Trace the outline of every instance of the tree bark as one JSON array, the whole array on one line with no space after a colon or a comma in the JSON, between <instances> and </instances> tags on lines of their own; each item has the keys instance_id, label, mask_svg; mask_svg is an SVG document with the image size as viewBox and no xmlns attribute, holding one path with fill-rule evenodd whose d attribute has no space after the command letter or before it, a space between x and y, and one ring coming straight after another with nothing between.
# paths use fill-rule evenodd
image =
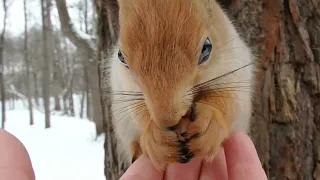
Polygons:
<instances>
[{"instance_id":1,"label":"tree bark","mask_svg":"<svg viewBox=\"0 0 320 180\"><path fill-rule=\"evenodd\" d=\"M48 31L49 26L48 17L50 14L49 1L51 0L41 0L42 23L43 31L43 41L44 45L43 52L43 61L42 80L42 93L44 105L45 113L45 128L50 128L51 125L50 120L50 101L49 103L50 97L50 93L49 89L50 83L49 85L50 79L50 74L49 69L50 71L49 64L48 38L49 34L48 36L49 29Z\"/></svg>"},{"instance_id":2,"label":"tree bark","mask_svg":"<svg viewBox=\"0 0 320 180\"><path fill-rule=\"evenodd\" d=\"M275 0L232 0L232 1L222 1L229 15L233 18L241 34L256 51L259 64L258 69L257 85L255 90L256 94L253 104L254 109L252 120L253 122L251 136L255 143L260 159L269 179L285 180L302 179L320 179L320 67L320 5L319 1L311 0L285 0L281 1Z\"/></svg>"},{"instance_id":3,"label":"tree bark","mask_svg":"<svg viewBox=\"0 0 320 180\"><path fill-rule=\"evenodd\" d=\"M32 101L31 92L30 67L30 63L28 57L28 22L27 9L27 5L26 0L24 0L24 16L25 20L24 43L24 59L26 67L26 76L27 80L25 81L28 100L29 116L29 124L32 125L34 124L33 112L33 108Z\"/></svg>"},{"instance_id":4,"label":"tree bark","mask_svg":"<svg viewBox=\"0 0 320 180\"><path fill-rule=\"evenodd\" d=\"M88 71L84 62L84 78L86 94L86 115L88 119L92 119L91 110L91 103L90 98L91 100L90 94L91 94L89 82L89 76Z\"/></svg>"},{"instance_id":5,"label":"tree bark","mask_svg":"<svg viewBox=\"0 0 320 180\"><path fill-rule=\"evenodd\" d=\"M88 72L86 67L86 63L84 61L83 63L83 69L84 77L86 97L86 102L87 112L86 110L87 118L89 119L91 118L90 113L90 109L91 105L90 100L90 90L89 83ZM84 0L84 25L85 31L88 35L89 32L88 27L88 1L86 0ZM90 55L88 51L87 54L87 58L90 59Z\"/></svg>"},{"instance_id":6,"label":"tree bark","mask_svg":"<svg viewBox=\"0 0 320 180\"><path fill-rule=\"evenodd\" d=\"M85 57L87 52L90 58L86 62L85 60L85 65L88 71L88 76L90 89L99 89L98 63L95 57L94 58L95 44L94 39L90 37L83 37L75 28L71 22L68 11L66 5L66 0L56 0L57 7L60 21L64 34L69 38L83 55ZM90 97L92 98L91 109L93 110L92 114L92 118L96 125L97 136L103 133L103 124L102 107L100 99L100 91L96 91L94 92L90 91Z\"/></svg>"},{"instance_id":7,"label":"tree bark","mask_svg":"<svg viewBox=\"0 0 320 180\"><path fill-rule=\"evenodd\" d=\"M80 104L80 108L79 117L82 118L83 118L84 110L84 104L85 96L85 92L84 89L81 95Z\"/></svg>"},{"instance_id":8,"label":"tree bark","mask_svg":"<svg viewBox=\"0 0 320 180\"><path fill-rule=\"evenodd\" d=\"M118 3L114 0L105 1L101 0L96 0L95 2L96 10L98 14L98 24L99 48L99 53L100 70L100 80L105 80L100 82L100 90L103 92L102 97L103 99L101 100L104 108L104 114L105 120L104 124L105 128L105 142L104 146L105 150L105 175L108 180L118 180L123 173L124 173L128 166L118 155L116 150L117 146L116 142L114 140L114 133L112 125L112 121L111 110L110 111L111 104L109 92L110 88L108 82L108 76L106 68L108 63L109 63L108 58L108 49L117 42L118 33L119 29L118 22Z\"/></svg>"},{"instance_id":9,"label":"tree bark","mask_svg":"<svg viewBox=\"0 0 320 180\"><path fill-rule=\"evenodd\" d=\"M39 95L38 86L39 88L38 83L37 73L35 70L32 74L33 76L34 90L34 101L37 106L38 106L40 105L39 100Z\"/></svg>"},{"instance_id":10,"label":"tree bark","mask_svg":"<svg viewBox=\"0 0 320 180\"><path fill-rule=\"evenodd\" d=\"M73 64L73 58L69 58L68 67L67 65L68 69L67 67L68 71L68 74L71 76L70 85L67 86L69 86L68 91L69 101L68 99L69 104L69 108L70 114L71 116L75 116L74 108L73 93L73 80L74 78L73 73L74 73L72 68Z\"/></svg>"},{"instance_id":11,"label":"tree bark","mask_svg":"<svg viewBox=\"0 0 320 180\"><path fill-rule=\"evenodd\" d=\"M4 130L5 129L6 115L6 94L5 89L4 70L4 55L3 55L5 39L6 28L7 12L7 7L6 0L3 0L4 17L3 22L3 26L2 31L0 37L0 75L1 101L1 105L2 117L1 126Z\"/></svg>"}]
</instances>

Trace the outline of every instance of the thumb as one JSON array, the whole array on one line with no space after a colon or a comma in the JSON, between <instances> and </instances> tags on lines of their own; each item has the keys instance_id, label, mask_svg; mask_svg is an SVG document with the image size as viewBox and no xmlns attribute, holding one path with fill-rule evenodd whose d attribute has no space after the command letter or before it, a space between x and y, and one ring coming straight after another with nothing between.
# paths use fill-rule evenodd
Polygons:
<instances>
[{"instance_id":1,"label":"thumb","mask_svg":"<svg viewBox=\"0 0 320 180\"><path fill-rule=\"evenodd\" d=\"M253 180L259 179L260 180L267 180L266 174L263 169L257 153L253 143L249 137L245 134L241 132L235 132L230 137L224 144L228 174L230 180L242 179Z\"/></svg>"},{"instance_id":2,"label":"thumb","mask_svg":"<svg viewBox=\"0 0 320 180\"><path fill-rule=\"evenodd\" d=\"M120 179L121 180L151 180L149 179L158 180L162 180L163 178L164 172L161 172L155 169L151 161L147 156L143 155L142 155L130 166Z\"/></svg>"}]
</instances>

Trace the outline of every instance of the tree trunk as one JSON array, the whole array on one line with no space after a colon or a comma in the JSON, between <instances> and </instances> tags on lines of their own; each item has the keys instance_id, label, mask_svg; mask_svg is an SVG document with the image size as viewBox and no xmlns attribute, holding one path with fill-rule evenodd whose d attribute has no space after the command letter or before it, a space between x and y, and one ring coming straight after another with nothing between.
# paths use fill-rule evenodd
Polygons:
<instances>
[{"instance_id":1,"label":"tree trunk","mask_svg":"<svg viewBox=\"0 0 320 180\"><path fill-rule=\"evenodd\" d=\"M87 107L86 112L88 120L89 119L91 119L90 112L91 106L90 99L90 95L89 78L88 73L85 61L88 59L90 59L90 55L88 51L87 54L87 58L83 63L83 67L84 79L86 91L86 103ZM88 27L88 1L86 0L84 0L84 23L85 33L89 34Z\"/></svg>"},{"instance_id":2,"label":"tree trunk","mask_svg":"<svg viewBox=\"0 0 320 180\"><path fill-rule=\"evenodd\" d=\"M39 87L38 85L37 72L34 71L32 74L33 76L34 90L34 101L37 106L38 106L40 105L39 100L39 94L38 87Z\"/></svg>"},{"instance_id":3,"label":"tree trunk","mask_svg":"<svg viewBox=\"0 0 320 180\"><path fill-rule=\"evenodd\" d=\"M68 95L67 97L68 94L66 92L63 96L63 114L67 115L68 113L68 108L69 110L67 99Z\"/></svg>"},{"instance_id":4,"label":"tree trunk","mask_svg":"<svg viewBox=\"0 0 320 180\"><path fill-rule=\"evenodd\" d=\"M91 112L91 104L90 100L91 98L90 96L91 92L90 94L91 90L90 92L89 78L88 71L85 64L84 65L84 73L85 79L84 77L86 92L86 113L87 119L92 119Z\"/></svg>"},{"instance_id":5,"label":"tree trunk","mask_svg":"<svg viewBox=\"0 0 320 180\"><path fill-rule=\"evenodd\" d=\"M83 90L81 95L80 104L80 108L79 117L82 118L83 118L84 110L84 105L85 95L85 91Z\"/></svg>"},{"instance_id":6,"label":"tree trunk","mask_svg":"<svg viewBox=\"0 0 320 180\"><path fill-rule=\"evenodd\" d=\"M49 0L41 0L42 23L43 29L43 41L44 45L43 52L43 61L42 80L42 93L44 105L45 113L45 128L50 128L51 125L50 120L50 94L49 89L50 83L49 85L50 80L49 63L50 63L49 58L50 55L48 54L50 49L48 49L49 25L48 16L49 18L50 13L50 9L49 4L50 4Z\"/></svg>"},{"instance_id":7,"label":"tree trunk","mask_svg":"<svg viewBox=\"0 0 320 180\"><path fill-rule=\"evenodd\" d=\"M99 52L100 68L99 70L100 80L104 79L104 81L100 81L100 86L99 90L103 91L102 98L102 102L104 110L104 114L105 120L104 124L105 128L105 142L104 146L105 150L105 175L108 180L118 180L125 171L129 165L123 163L121 159L118 155L116 150L117 146L116 142L114 140L114 132L113 130L110 110L111 104L109 93L109 86L107 78L108 78L107 71L102 68L106 68L108 63L108 49L117 42L118 32L119 29L118 24L118 4L114 0L107 1L95 0L96 9L98 16L98 25L99 45Z\"/></svg>"},{"instance_id":8,"label":"tree trunk","mask_svg":"<svg viewBox=\"0 0 320 180\"><path fill-rule=\"evenodd\" d=\"M101 93L99 90L99 78L100 76L98 74L98 65L95 63L89 63L87 66L89 70L88 71L90 75L89 77L89 81L90 87L95 87L90 89L97 89L95 90L91 90L90 96L92 99L91 103L92 117L96 125L96 130L97 136L101 135L104 131L103 126L103 111L102 109L103 107L101 103Z\"/></svg>"},{"instance_id":9,"label":"tree trunk","mask_svg":"<svg viewBox=\"0 0 320 180\"><path fill-rule=\"evenodd\" d=\"M90 89L99 89L98 63L94 56L95 46L94 48L95 43L92 38L88 39L81 36L75 29L75 28L71 22L69 14L67 9L65 0L56 0L57 7L60 21L64 34L71 40L81 53L86 56L87 51L90 58L86 61L85 60L85 65L88 71L88 76ZM100 91L95 91L94 93L90 92L90 96L92 99L92 103L91 103L93 111L92 114L92 118L96 125L96 131L99 136L103 131L103 126L102 107L100 99Z\"/></svg>"},{"instance_id":10,"label":"tree trunk","mask_svg":"<svg viewBox=\"0 0 320 180\"><path fill-rule=\"evenodd\" d=\"M85 32L88 33L89 33L88 28L88 0L84 0L84 18Z\"/></svg>"},{"instance_id":11,"label":"tree trunk","mask_svg":"<svg viewBox=\"0 0 320 180\"><path fill-rule=\"evenodd\" d=\"M27 25L28 21L27 12L27 5L26 0L24 0L24 13L25 23L24 44L24 59L26 67L26 76L27 80L25 81L27 94L28 101L29 115L29 124L32 125L34 124L33 112L33 108L31 95L31 91L30 68L30 64L28 56L28 32Z\"/></svg>"},{"instance_id":12,"label":"tree trunk","mask_svg":"<svg viewBox=\"0 0 320 180\"><path fill-rule=\"evenodd\" d=\"M63 89L62 92L63 92L66 79L64 79L64 73L62 69L63 69L65 61L64 56L64 52L68 51L67 45L62 51L61 46L61 38L65 38L60 36L60 34L57 34L53 39L53 43L55 46L56 53L55 57L56 57L54 61L53 62L53 70L54 68L53 77L53 83L55 87L56 90L54 94L55 104L55 110L57 111L61 111L61 103L60 99L61 93L61 89Z\"/></svg>"},{"instance_id":13,"label":"tree trunk","mask_svg":"<svg viewBox=\"0 0 320 180\"><path fill-rule=\"evenodd\" d=\"M52 62L54 63L53 66L53 72L54 70L52 80L53 83L52 94L54 98L54 110L56 111L60 111L61 109L60 99L59 95L60 89L58 75L56 62Z\"/></svg>"},{"instance_id":14,"label":"tree trunk","mask_svg":"<svg viewBox=\"0 0 320 180\"><path fill-rule=\"evenodd\" d=\"M3 0L4 17L3 22L2 31L0 37L0 75L1 101L1 111L2 117L1 126L4 130L5 129L6 115L6 94L5 89L4 70L4 54L3 56L5 37L6 27L7 11L7 7L6 0Z\"/></svg>"},{"instance_id":15,"label":"tree trunk","mask_svg":"<svg viewBox=\"0 0 320 180\"><path fill-rule=\"evenodd\" d=\"M62 95L63 101L63 110L64 114L68 114L69 110L68 95L69 91L69 87L68 83L69 83L67 79L68 79L69 71L69 47L68 45L65 37L63 37L63 41L62 41L64 48L63 61L63 65L61 66L65 69L64 72L64 76L61 80L61 85L63 89L64 90Z\"/></svg>"},{"instance_id":16,"label":"tree trunk","mask_svg":"<svg viewBox=\"0 0 320 180\"><path fill-rule=\"evenodd\" d=\"M70 114L71 116L75 116L74 105L73 95L73 91L71 87L69 97L69 106Z\"/></svg>"},{"instance_id":17,"label":"tree trunk","mask_svg":"<svg viewBox=\"0 0 320 180\"><path fill-rule=\"evenodd\" d=\"M6 111L8 106L8 110L13 110L14 108L15 95L13 94L8 94L7 91L6 85L6 81L4 78L4 82L3 80L5 91L4 89L5 95L6 109ZM5 62L4 62L3 63L4 67L5 65L7 66L10 72L10 76L13 77L14 75L14 65L13 67L12 63L8 62L7 63L6 65ZM3 58L3 62L4 61L5 61L5 58Z\"/></svg>"},{"instance_id":18,"label":"tree trunk","mask_svg":"<svg viewBox=\"0 0 320 180\"><path fill-rule=\"evenodd\" d=\"M254 141L264 168L268 175L269 179L285 180L302 179L307 180L320 179L320 133L320 80L320 5L319 1L307 0L286 0L280 1L276 0L272 1L262 0L234 0L223 3L229 14L235 21L241 34L257 51L259 63L259 70L257 79L256 94L253 104L254 109L253 114L253 123L251 135Z\"/></svg>"},{"instance_id":19,"label":"tree trunk","mask_svg":"<svg viewBox=\"0 0 320 180\"><path fill-rule=\"evenodd\" d=\"M68 67L67 65L68 69L68 74L71 76L70 85L68 85L69 87L68 92L69 98L68 102L69 100L69 108L70 114L71 116L75 116L74 107L73 92L73 71L70 67L74 66L73 65L73 59L71 58L69 58Z\"/></svg>"}]
</instances>

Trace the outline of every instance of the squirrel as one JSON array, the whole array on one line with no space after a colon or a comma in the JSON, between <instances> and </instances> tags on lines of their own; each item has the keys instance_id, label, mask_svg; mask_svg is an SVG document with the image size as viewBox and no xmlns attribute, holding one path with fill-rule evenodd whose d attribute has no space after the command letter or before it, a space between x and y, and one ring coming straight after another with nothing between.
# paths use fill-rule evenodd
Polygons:
<instances>
[{"instance_id":1,"label":"squirrel","mask_svg":"<svg viewBox=\"0 0 320 180\"><path fill-rule=\"evenodd\" d=\"M118 0L119 10L119 31L118 42L111 55L110 68L110 78L112 122L119 153L130 164L143 154L147 155L157 169L163 170L171 163L187 163L195 157L201 158L207 162L212 161L224 141L232 131L242 131L249 134L252 107L251 106L253 81L255 77L253 61L254 57L250 48L240 36L235 26L219 4L214 0Z\"/></svg>"}]
</instances>

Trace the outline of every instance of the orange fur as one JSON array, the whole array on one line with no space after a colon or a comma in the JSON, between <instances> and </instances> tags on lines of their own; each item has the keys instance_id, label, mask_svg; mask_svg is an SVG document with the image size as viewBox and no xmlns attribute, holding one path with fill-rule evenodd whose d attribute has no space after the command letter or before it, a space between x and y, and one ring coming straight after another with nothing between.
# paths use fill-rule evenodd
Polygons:
<instances>
[{"instance_id":1,"label":"orange fur","mask_svg":"<svg viewBox=\"0 0 320 180\"><path fill-rule=\"evenodd\" d=\"M212 92L202 92L195 103L195 114L197 118L194 122L184 121L190 111L191 100L197 97L191 94L189 90L196 85L238 68L251 60L250 49L244 44L240 38L225 47L226 54L219 49L238 35L233 25L214 0L119 0L119 15L120 29L119 46L129 66L129 70L124 67L115 59L112 65L111 77L114 90L142 91L144 99L144 106L135 109L136 114L142 110L143 116L129 115L128 122L135 121L130 125L134 133L122 135L122 125L115 120L116 132L117 137L122 144L126 144L126 138L130 138L131 148L131 154L134 158L143 153L147 154L158 169L164 169L168 163L176 162L181 155L182 148L190 157L195 155L203 158L208 161L212 160L223 141L233 129L247 130L250 114L250 95L244 95L244 102L237 100L242 93L223 90ZM201 65L197 64L204 41L208 36L212 42L213 50L208 61ZM251 82L251 69L223 78L220 82L242 81L246 79ZM185 131L189 132L184 143L179 142L179 135ZM241 50L227 51L237 45L243 45L245 49ZM166 130L167 126L172 126L178 124L178 128L175 132ZM232 61L231 56L243 54L244 60L236 59ZM241 122L236 125L236 121ZM132 134L136 136L131 138ZM118 119L115 115L114 119Z\"/></svg>"},{"instance_id":2,"label":"orange fur","mask_svg":"<svg viewBox=\"0 0 320 180\"><path fill-rule=\"evenodd\" d=\"M146 102L150 111L152 117L159 126L167 126L176 124L186 110L184 109L180 110L175 108L178 102L174 101L179 89L184 89L188 82L195 74L198 53L202 46L201 38L205 29L205 24L197 14L198 11L191 1L188 0L181 4L181 0L156 0L138 0L134 1L120 1L120 46L124 53L130 66L130 71L136 75L139 86L146 97L148 97ZM179 111L179 113L174 112Z\"/></svg>"}]
</instances>

